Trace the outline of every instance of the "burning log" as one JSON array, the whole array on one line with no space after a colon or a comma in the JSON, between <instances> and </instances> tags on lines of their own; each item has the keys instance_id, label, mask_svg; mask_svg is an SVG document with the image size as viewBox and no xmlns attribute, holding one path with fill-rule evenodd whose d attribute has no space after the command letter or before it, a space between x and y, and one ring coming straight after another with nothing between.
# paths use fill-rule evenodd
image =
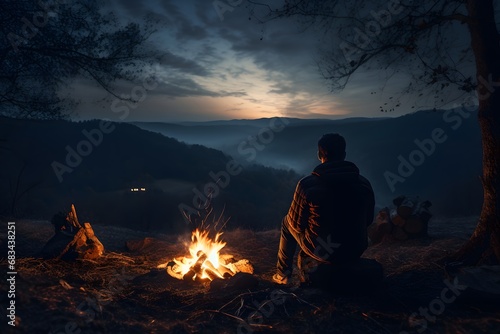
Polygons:
<instances>
[{"instance_id":1,"label":"burning log","mask_svg":"<svg viewBox=\"0 0 500 334\"><path fill-rule=\"evenodd\" d=\"M201 277L202 273L202 266L206 259L207 259L207 255L204 253L200 251L198 254L199 256L197 260L194 265L190 267L189 271L183 276L183 280L192 280L196 277Z\"/></svg>"},{"instance_id":2,"label":"burning log","mask_svg":"<svg viewBox=\"0 0 500 334\"><path fill-rule=\"evenodd\" d=\"M223 278L227 278L232 276L236 273L224 266L219 266L218 271L221 275L220 277Z\"/></svg>"},{"instance_id":3,"label":"burning log","mask_svg":"<svg viewBox=\"0 0 500 334\"><path fill-rule=\"evenodd\" d=\"M216 277L221 278L223 277L223 274L208 260L204 262L205 270L208 274L209 271L213 272L213 275L214 273ZM225 268L221 266L220 266L220 268ZM213 280L212 276L211 279L212 280Z\"/></svg>"},{"instance_id":4,"label":"burning log","mask_svg":"<svg viewBox=\"0 0 500 334\"><path fill-rule=\"evenodd\" d=\"M220 278L219 273L215 270L217 269L214 270L210 268L206 268L204 272L205 275L209 277L207 278L211 281L213 281L215 279Z\"/></svg>"}]
</instances>

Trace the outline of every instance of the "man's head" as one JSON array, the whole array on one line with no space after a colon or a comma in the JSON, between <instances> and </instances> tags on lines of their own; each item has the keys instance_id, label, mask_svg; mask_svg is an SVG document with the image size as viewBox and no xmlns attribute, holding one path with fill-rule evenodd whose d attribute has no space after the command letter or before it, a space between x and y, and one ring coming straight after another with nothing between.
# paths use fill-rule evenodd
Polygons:
<instances>
[{"instance_id":1,"label":"man's head","mask_svg":"<svg viewBox=\"0 0 500 334\"><path fill-rule=\"evenodd\" d=\"M340 135L336 133L330 133L322 136L318 142L318 157L323 163L327 161L344 161L346 154L345 150L346 148L346 143L344 138Z\"/></svg>"}]
</instances>

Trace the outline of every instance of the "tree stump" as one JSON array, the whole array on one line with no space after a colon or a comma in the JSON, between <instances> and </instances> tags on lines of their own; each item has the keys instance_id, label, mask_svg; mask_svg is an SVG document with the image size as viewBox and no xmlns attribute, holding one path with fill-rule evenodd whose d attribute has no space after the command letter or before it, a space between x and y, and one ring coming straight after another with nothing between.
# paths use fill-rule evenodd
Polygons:
<instances>
[{"instance_id":1,"label":"tree stump","mask_svg":"<svg viewBox=\"0 0 500 334\"><path fill-rule=\"evenodd\" d=\"M79 223L74 205L73 204L71 210L63 222L61 219L61 214L55 215L52 221L55 229L55 235L47 242L42 251L42 257L47 259L50 258L56 258L70 261L78 259L88 259L93 260L98 258L104 253L104 246L95 235L90 223L86 222L82 225Z\"/></svg>"}]
</instances>

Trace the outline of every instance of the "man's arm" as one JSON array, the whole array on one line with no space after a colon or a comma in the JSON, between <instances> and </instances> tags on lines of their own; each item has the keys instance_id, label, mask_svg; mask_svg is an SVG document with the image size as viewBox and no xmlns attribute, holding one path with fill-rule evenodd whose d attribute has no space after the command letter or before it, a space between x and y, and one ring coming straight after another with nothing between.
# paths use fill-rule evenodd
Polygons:
<instances>
[{"instance_id":1,"label":"man's arm","mask_svg":"<svg viewBox=\"0 0 500 334\"><path fill-rule=\"evenodd\" d=\"M302 186L301 181L297 185L295 190L293 199L290 208L286 217L290 228L296 232L303 233L307 227L310 213L309 206L306 195Z\"/></svg>"},{"instance_id":2,"label":"man's arm","mask_svg":"<svg viewBox=\"0 0 500 334\"><path fill-rule=\"evenodd\" d=\"M375 200L374 193L373 189L370 183L367 179L360 175L360 179L364 188L367 193L367 204L368 202L367 211L366 224L367 226L373 223L374 217Z\"/></svg>"}]
</instances>

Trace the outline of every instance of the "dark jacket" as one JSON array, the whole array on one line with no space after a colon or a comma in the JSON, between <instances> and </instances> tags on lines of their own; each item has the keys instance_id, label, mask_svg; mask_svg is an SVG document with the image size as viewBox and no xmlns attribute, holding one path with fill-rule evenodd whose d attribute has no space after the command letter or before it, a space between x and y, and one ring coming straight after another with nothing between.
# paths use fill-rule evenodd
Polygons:
<instances>
[{"instance_id":1,"label":"dark jacket","mask_svg":"<svg viewBox=\"0 0 500 334\"><path fill-rule=\"evenodd\" d=\"M328 162L318 165L311 174L300 180L296 188L292 204L286 217L289 228L304 235L304 245L306 254L319 261L332 263L350 261L358 259L367 247L367 226L372 223L374 216L374 193L368 180L359 174L359 170L354 163L346 161Z\"/></svg>"}]
</instances>

